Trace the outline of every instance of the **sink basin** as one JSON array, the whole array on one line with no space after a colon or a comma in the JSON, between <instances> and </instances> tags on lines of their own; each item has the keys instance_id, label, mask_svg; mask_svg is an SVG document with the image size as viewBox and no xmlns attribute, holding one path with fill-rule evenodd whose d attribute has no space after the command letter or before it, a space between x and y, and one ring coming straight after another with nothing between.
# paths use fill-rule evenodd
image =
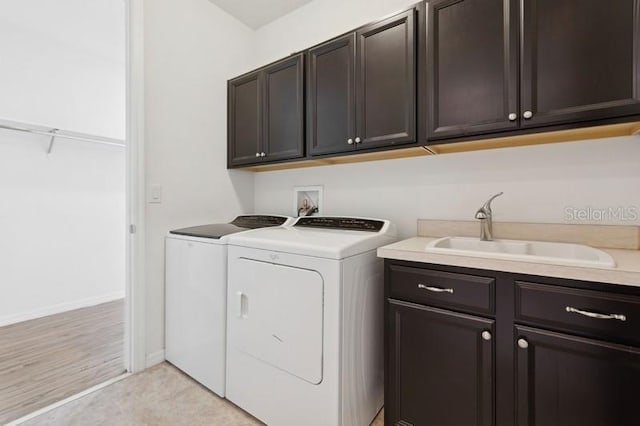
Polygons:
<instances>
[{"instance_id":1,"label":"sink basin","mask_svg":"<svg viewBox=\"0 0 640 426\"><path fill-rule=\"evenodd\" d=\"M615 263L610 255L601 250L587 246L578 244L561 243L534 241L506 240L482 241L478 238L456 237L445 237L428 243L425 248L425 252L498 259L560 265L599 268L615 268Z\"/></svg>"}]
</instances>

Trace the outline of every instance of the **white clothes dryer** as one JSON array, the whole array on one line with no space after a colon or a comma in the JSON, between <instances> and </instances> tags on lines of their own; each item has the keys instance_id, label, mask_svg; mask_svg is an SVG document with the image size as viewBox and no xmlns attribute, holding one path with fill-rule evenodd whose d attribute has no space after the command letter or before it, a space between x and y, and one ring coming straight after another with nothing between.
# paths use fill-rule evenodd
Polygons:
<instances>
[{"instance_id":1,"label":"white clothes dryer","mask_svg":"<svg viewBox=\"0 0 640 426\"><path fill-rule=\"evenodd\" d=\"M227 398L270 426L368 426L383 405L384 382L383 359L383 263L376 255L376 248L395 241L395 230L389 221L357 218L311 216L300 218L292 226L258 230L229 237L227 368Z\"/></svg>"}]
</instances>

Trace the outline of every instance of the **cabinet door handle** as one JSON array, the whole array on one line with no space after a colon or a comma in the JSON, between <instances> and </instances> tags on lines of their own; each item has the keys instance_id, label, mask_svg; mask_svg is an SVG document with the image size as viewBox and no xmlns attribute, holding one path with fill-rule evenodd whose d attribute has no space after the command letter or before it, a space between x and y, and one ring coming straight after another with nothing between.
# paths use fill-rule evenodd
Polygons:
<instances>
[{"instance_id":1,"label":"cabinet door handle","mask_svg":"<svg viewBox=\"0 0 640 426\"><path fill-rule=\"evenodd\" d=\"M445 292L453 294L454 293L454 289L450 288L443 288L439 287L429 286L419 283L417 286L418 289L421 289L433 292L441 293Z\"/></svg>"},{"instance_id":2,"label":"cabinet door handle","mask_svg":"<svg viewBox=\"0 0 640 426\"><path fill-rule=\"evenodd\" d=\"M356 137L355 139L355 143L357 144L361 143L361 139L360 137Z\"/></svg>"},{"instance_id":3,"label":"cabinet door handle","mask_svg":"<svg viewBox=\"0 0 640 426\"><path fill-rule=\"evenodd\" d=\"M508 119L511 121L515 121L517 118L517 114L515 113L511 113L508 115Z\"/></svg>"},{"instance_id":4,"label":"cabinet door handle","mask_svg":"<svg viewBox=\"0 0 640 426\"><path fill-rule=\"evenodd\" d=\"M261 156L259 152L258 151L255 155L256 157L260 157Z\"/></svg>"},{"instance_id":5,"label":"cabinet door handle","mask_svg":"<svg viewBox=\"0 0 640 426\"><path fill-rule=\"evenodd\" d=\"M488 341L492 339L492 335L491 332L484 330L481 335L484 340Z\"/></svg>"},{"instance_id":6,"label":"cabinet door handle","mask_svg":"<svg viewBox=\"0 0 640 426\"><path fill-rule=\"evenodd\" d=\"M523 113L523 117L526 119L528 119L532 118L533 114L531 111L526 111Z\"/></svg>"},{"instance_id":7,"label":"cabinet door handle","mask_svg":"<svg viewBox=\"0 0 640 426\"><path fill-rule=\"evenodd\" d=\"M350 145L354 143L353 139L349 138L347 141L348 144Z\"/></svg>"},{"instance_id":8,"label":"cabinet door handle","mask_svg":"<svg viewBox=\"0 0 640 426\"><path fill-rule=\"evenodd\" d=\"M527 340L523 338L519 338L521 339L518 339L517 343L519 347L519 348L523 349L527 349L529 345Z\"/></svg>"},{"instance_id":9,"label":"cabinet door handle","mask_svg":"<svg viewBox=\"0 0 640 426\"><path fill-rule=\"evenodd\" d=\"M266 155L266 153L262 152L260 153L260 157L265 157Z\"/></svg>"},{"instance_id":10,"label":"cabinet door handle","mask_svg":"<svg viewBox=\"0 0 640 426\"><path fill-rule=\"evenodd\" d=\"M612 319L623 321L626 321L626 316L622 314L603 314L586 311L578 309L573 307L567 306L565 310L570 313L575 313L592 318L599 319L603 319L607 320Z\"/></svg>"}]
</instances>

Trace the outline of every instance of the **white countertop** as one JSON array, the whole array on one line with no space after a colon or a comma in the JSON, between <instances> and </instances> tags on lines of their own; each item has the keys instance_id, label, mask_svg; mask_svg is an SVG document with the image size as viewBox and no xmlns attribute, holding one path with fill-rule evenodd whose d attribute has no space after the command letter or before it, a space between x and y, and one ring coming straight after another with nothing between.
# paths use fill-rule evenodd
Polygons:
<instances>
[{"instance_id":1,"label":"white countertop","mask_svg":"<svg viewBox=\"0 0 640 426\"><path fill-rule=\"evenodd\" d=\"M527 262L443 254L427 253L424 249L426 244L438 238L414 237L381 247L377 251L378 257L392 259L435 264L533 275L569 279L634 286L640 287L640 250L601 249L613 257L616 263L616 268L605 269L556 265Z\"/></svg>"}]
</instances>

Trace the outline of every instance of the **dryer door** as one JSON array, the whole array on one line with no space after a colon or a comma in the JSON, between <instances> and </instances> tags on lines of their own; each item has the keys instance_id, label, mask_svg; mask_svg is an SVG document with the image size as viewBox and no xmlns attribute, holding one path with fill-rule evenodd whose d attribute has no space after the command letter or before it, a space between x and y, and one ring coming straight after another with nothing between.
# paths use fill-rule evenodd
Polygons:
<instances>
[{"instance_id":1,"label":"dryer door","mask_svg":"<svg viewBox=\"0 0 640 426\"><path fill-rule=\"evenodd\" d=\"M323 280L321 275L315 271L274 264L243 258L233 260L233 279L229 284L229 305L228 310L229 344L235 348L312 384L319 384L322 380L323 314Z\"/></svg>"}]
</instances>

